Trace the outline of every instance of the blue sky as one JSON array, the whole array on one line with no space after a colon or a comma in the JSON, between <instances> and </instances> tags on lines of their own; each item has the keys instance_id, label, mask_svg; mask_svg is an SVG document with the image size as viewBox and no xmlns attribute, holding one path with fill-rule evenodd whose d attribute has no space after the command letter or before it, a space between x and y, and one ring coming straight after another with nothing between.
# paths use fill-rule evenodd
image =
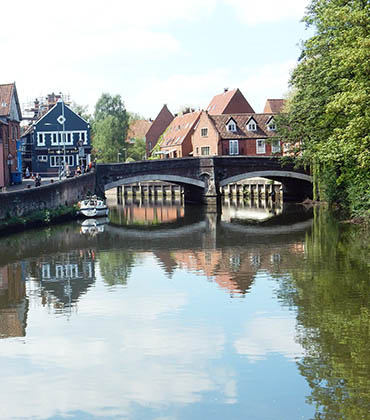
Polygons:
<instances>
[{"instance_id":1,"label":"blue sky","mask_svg":"<svg viewBox=\"0 0 370 420\"><path fill-rule=\"evenodd\" d=\"M187 104L200 109L206 108L212 97L225 89L239 87L256 112L262 112L265 99L283 97L288 89L289 73L295 65L300 52L299 42L309 36L301 19L310 0L266 0L259 2L248 0L189 0L182 2L167 0L104 1L66 0L62 2L40 0L36 3L23 0L13 0L2 5L2 16L11 16L2 25L1 49L3 58L0 83L16 82L21 104L54 91L68 94L77 103L89 106L91 111L102 92L121 95L128 110L154 119L165 102L173 113Z\"/></svg>"}]
</instances>

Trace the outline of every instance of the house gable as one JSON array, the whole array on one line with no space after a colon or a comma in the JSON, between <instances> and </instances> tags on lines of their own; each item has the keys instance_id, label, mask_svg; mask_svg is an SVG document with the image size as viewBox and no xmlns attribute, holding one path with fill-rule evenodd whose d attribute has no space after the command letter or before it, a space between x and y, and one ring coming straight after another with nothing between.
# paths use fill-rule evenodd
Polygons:
<instances>
[{"instance_id":1,"label":"house gable","mask_svg":"<svg viewBox=\"0 0 370 420\"><path fill-rule=\"evenodd\" d=\"M283 112L286 101L283 99L267 99L265 105L263 113L279 113Z\"/></svg>"},{"instance_id":2,"label":"house gable","mask_svg":"<svg viewBox=\"0 0 370 420\"><path fill-rule=\"evenodd\" d=\"M254 113L254 111L239 89L230 90L225 89L223 93L215 96L214 97L207 108L208 113L211 115L229 114L238 113Z\"/></svg>"}]
</instances>

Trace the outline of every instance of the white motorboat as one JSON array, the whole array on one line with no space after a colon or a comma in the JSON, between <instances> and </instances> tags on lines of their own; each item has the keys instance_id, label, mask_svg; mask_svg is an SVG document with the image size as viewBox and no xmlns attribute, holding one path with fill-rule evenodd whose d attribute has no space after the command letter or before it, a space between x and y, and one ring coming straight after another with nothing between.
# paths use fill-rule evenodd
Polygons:
<instances>
[{"instance_id":1,"label":"white motorboat","mask_svg":"<svg viewBox=\"0 0 370 420\"><path fill-rule=\"evenodd\" d=\"M95 195L93 195L79 202L78 205L80 209L81 214L86 217L94 217L92 218L98 217L107 216L109 212L109 208L108 207L103 199L99 198Z\"/></svg>"},{"instance_id":2,"label":"white motorboat","mask_svg":"<svg viewBox=\"0 0 370 420\"><path fill-rule=\"evenodd\" d=\"M88 218L83 221L82 220L80 232L83 234L88 234L92 236L94 236L105 231L105 227L109 222L109 218L107 217L101 217L96 219L94 218Z\"/></svg>"}]
</instances>

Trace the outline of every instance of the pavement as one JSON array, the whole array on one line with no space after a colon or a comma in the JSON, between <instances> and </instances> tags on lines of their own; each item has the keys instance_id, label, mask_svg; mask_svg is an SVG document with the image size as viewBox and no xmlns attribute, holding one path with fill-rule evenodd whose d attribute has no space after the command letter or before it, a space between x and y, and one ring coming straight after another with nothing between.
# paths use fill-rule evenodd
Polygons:
<instances>
[{"instance_id":1,"label":"pavement","mask_svg":"<svg viewBox=\"0 0 370 420\"><path fill-rule=\"evenodd\" d=\"M5 187L4 188L2 192L9 192L22 190L32 188L36 188L34 179L28 178L30 179L23 178L22 183ZM49 184L53 182L59 181L59 177L50 177L46 178L42 178L41 185L45 185Z\"/></svg>"}]
</instances>

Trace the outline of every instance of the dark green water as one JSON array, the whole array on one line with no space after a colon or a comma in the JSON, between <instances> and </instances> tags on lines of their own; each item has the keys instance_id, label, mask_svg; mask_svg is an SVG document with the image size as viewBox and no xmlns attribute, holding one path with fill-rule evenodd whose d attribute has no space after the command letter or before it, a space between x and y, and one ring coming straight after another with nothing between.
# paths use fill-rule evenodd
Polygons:
<instances>
[{"instance_id":1,"label":"dark green water","mask_svg":"<svg viewBox=\"0 0 370 420\"><path fill-rule=\"evenodd\" d=\"M108 224L103 220L97 225L71 223L0 238L0 403L2 419L150 419L161 420L210 419L295 420L299 419L354 420L370 418L370 263L368 236L356 226L341 224L329 212L295 207L253 208L243 205L224 204L222 215L208 214L196 207L185 208L177 204L113 206Z\"/></svg>"}]
</instances>

